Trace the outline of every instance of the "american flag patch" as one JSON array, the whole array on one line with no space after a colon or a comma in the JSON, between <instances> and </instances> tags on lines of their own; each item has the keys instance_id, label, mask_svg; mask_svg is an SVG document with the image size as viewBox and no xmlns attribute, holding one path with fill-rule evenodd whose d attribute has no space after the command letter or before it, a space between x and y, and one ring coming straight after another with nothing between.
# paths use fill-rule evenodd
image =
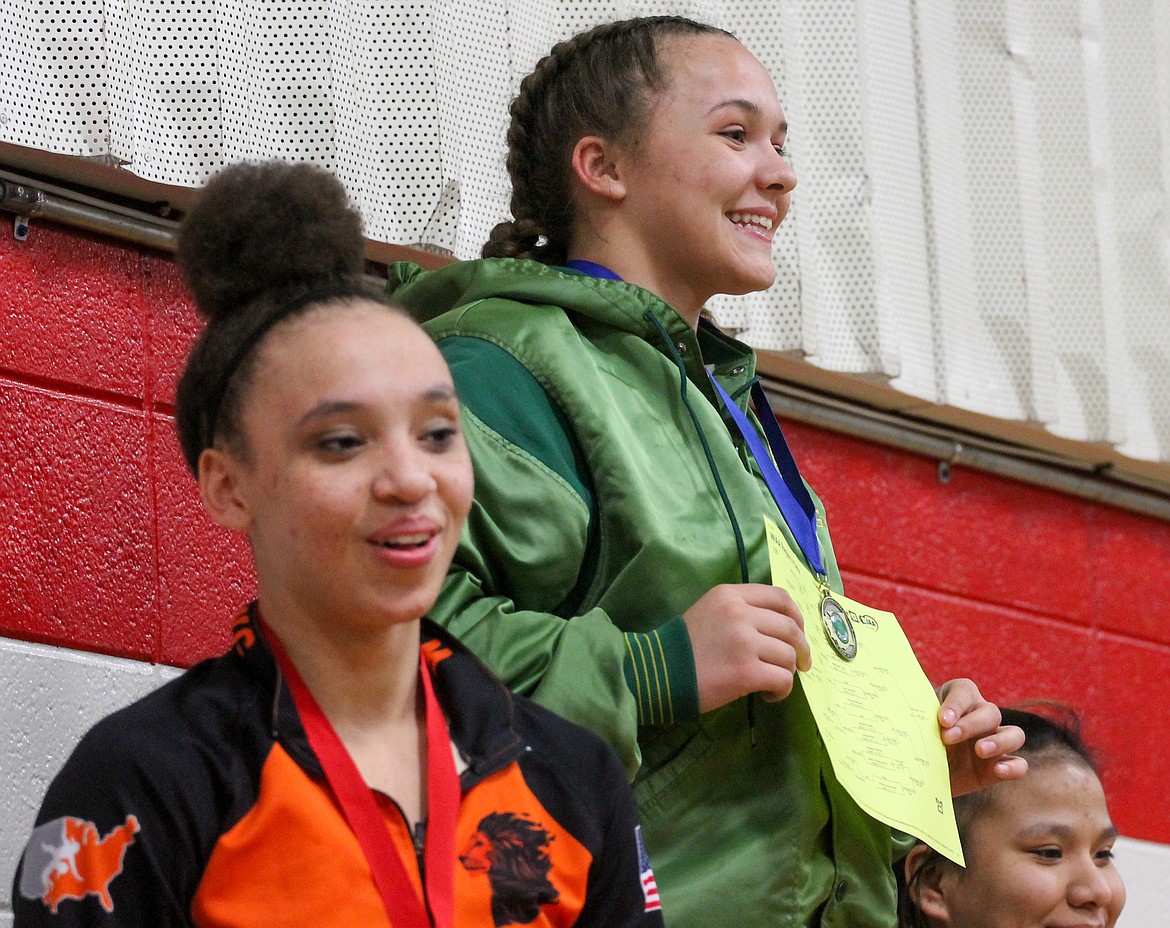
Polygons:
<instances>
[{"instance_id":1,"label":"american flag patch","mask_svg":"<svg viewBox=\"0 0 1170 928\"><path fill-rule=\"evenodd\" d=\"M643 840L641 826L635 826L635 834L638 852L641 886L644 899L644 912L652 912L661 910L660 898L656 881Z\"/></svg>"}]
</instances>

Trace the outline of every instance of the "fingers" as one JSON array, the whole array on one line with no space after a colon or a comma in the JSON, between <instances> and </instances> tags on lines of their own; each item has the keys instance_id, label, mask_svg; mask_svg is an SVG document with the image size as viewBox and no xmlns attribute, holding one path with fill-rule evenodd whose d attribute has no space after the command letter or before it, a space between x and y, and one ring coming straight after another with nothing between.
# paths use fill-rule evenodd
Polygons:
<instances>
[{"instance_id":1,"label":"fingers","mask_svg":"<svg viewBox=\"0 0 1170 928\"><path fill-rule=\"evenodd\" d=\"M943 742L947 747L954 795L960 795L996 782L1021 778L1026 774L1028 765L1025 759L1014 755L1024 744L1025 734L1018 726L1001 726L1002 717L998 706L984 699L975 684L966 678L948 681L939 691L940 705L938 717Z\"/></svg>"},{"instance_id":2,"label":"fingers","mask_svg":"<svg viewBox=\"0 0 1170 928\"><path fill-rule=\"evenodd\" d=\"M783 668L791 672L799 668L803 656L807 658L807 642L799 629L790 626L786 628L761 628L759 638L756 643L755 652L757 659L767 664ZM763 625L772 626L773 622L765 621Z\"/></svg>"},{"instance_id":3,"label":"fingers","mask_svg":"<svg viewBox=\"0 0 1170 928\"><path fill-rule=\"evenodd\" d=\"M1025 738L1023 730L1016 726L999 726L990 736L977 740L974 749L977 757L988 760L1009 755L1017 751L1023 746Z\"/></svg>"},{"instance_id":4,"label":"fingers","mask_svg":"<svg viewBox=\"0 0 1170 928\"><path fill-rule=\"evenodd\" d=\"M801 647L797 647L797 668L802 672L807 672L811 670L812 666L812 659L811 650L807 638L802 633L801 640Z\"/></svg>"},{"instance_id":5,"label":"fingers","mask_svg":"<svg viewBox=\"0 0 1170 928\"><path fill-rule=\"evenodd\" d=\"M789 617L803 631L804 621L802 613L789 593L782 588L761 584L748 583L735 585L726 589L734 590L746 605L752 606Z\"/></svg>"},{"instance_id":6,"label":"fingers","mask_svg":"<svg viewBox=\"0 0 1170 928\"><path fill-rule=\"evenodd\" d=\"M1026 773L1028 765L1026 759L1013 755L1024 745L1025 737L1023 730L1016 726L999 726L991 736L979 739L974 745L973 749L976 757L990 768L991 776L997 780L1018 779Z\"/></svg>"},{"instance_id":7,"label":"fingers","mask_svg":"<svg viewBox=\"0 0 1170 928\"><path fill-rule=\"evenodd\" d=\"M745 598L732 609L727 624L736 626L729 630L730 659L738 664L737 674L740 678L740 695L757 691L772 700L781 699L790 694L797 669L807 670L811 665L811 656L799 611L785 593L782 598L766 597Z\"/></svg>"},{"instance_id":8,"label":"fingers","mask_svg":"<svg viewBox=\"0 0 1170 928\"><path fill-rule=\"evenodd\" d=\"M800 658L798 649L777 637L763 636L756 654L756 663L751 669L754 677L749 681L745 681L751 688L751 692L758 692L768 701L778 701L788 696L792 689L796 672Z\"/></svg>"},{"instance_id":9,"label":"fingers","mask_svg":"<svg viewBox=\"0 0 1170 928\"><path fill-rule=\"evenodd\" d=\"M1002 718L998 706L984 699L976 686L971 680L963 678L950 681L940 689L940 706L938 717L944 743L948 745L993 734L999 729Z\"/></svg>"},{"instance_id":10,"label":"fingers","mask_svg":"<svg viewBox=\"0 0 1170 928\"><path fill-rule=\"evenodd\" d=\"M1028 768L1028 763L1025 758L1017 756L1003 756L992 766L992 773L996 779L1002 781L1020 779L1026 775Z\"/></svg>"},{"instance_id":11,"label":"fingers","mask_svg":"<svg viewBox=\"0 0 1170 928\"><path fill-rule=\"evenodd\" d=\"M811 665L811 656L800 611L787 591L760 584L735 584L716 587L699 599L683 616L691 641L699 687L701 711L708 711L749 693L760 692L773 699L785 698L791 691L796 669L807 670Z\"/></svg>"},{"instance_id":12,"label":"fingers","mask_svg":"<svg viewBox=\"0 0 1170 928\"><path fill-rule=\"evenodd\" d=\"M808 671L812 667L811 652L805 633L805 625L803 615L789 593L785 589L759 584L741 584L737 588L743 598L744 605L759 611L751 619L759 633L774 642L783 642L790 647L780 650L765 644L761 646L760 659L791 670L794 666L801 671Z\"/></svg>"},{"instance_id":13,"label":"fingers","mask_svg":"<svg viewBox=\"0 0 1170 928\"><path fill-rule=\"evenodd\" d=\"M794 682L794 673L784 671L777 668L775 672L763 676L751 686L749 692L757 694L766 702L780 702L791 694Z\"/></svg>"},{"instance_id":14,"label":"fingers","mask_svg":"<svg viewBox=\"0 0 1170 928\"><path fill-rule=\"evenodd\" d=\"M767 610L761 610L761 615L757 616L757 629L763 640L759 642L758 653L760 659L766 662L791 669L795 668L805 672L811 668L811 652L798 611L796 618L784 614Z\"/></svg>"},{"instance_id":15,"label":"fingers","mask_svg":"<svg viewBox=\"0 0 1170 928\"><path fill-rule=\"evenodd\" d=\"M991 738L976 742L965 742L947 748L953 795L958 796L981 789L998 782L1022 778L1027 773L1028 763L1024 758L1008 753L1001 753L1000 745ZM1001 731L1006 732L1005 743L1013 743L1020 739L1007 728Z\"/></svg>"}]
</instances>

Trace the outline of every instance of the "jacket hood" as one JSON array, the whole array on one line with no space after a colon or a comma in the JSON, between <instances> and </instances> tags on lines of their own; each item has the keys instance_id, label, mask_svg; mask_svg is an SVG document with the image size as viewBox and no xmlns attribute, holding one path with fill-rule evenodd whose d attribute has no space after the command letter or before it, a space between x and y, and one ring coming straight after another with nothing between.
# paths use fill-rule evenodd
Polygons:
<instances>
[{"instance_id":1,"label":"jacket hood","mask_svg":"<svg viewBox=\"0 0 1170 928\"><path fill-rule=\"evenodd\" d=\"M646 319L648 296L655 315L674 338L694 335L688 323L671 307L642 289L618 280L597 278L564 268L548 266L526 259L495 258L458 262L429 272L408 261L389 265L387 294L422 324L455 307L490 298L500 298L515 302L557 307L572 315L580 316L647 338L656 338L656 327Z\"/></svg>"}]
</instances>

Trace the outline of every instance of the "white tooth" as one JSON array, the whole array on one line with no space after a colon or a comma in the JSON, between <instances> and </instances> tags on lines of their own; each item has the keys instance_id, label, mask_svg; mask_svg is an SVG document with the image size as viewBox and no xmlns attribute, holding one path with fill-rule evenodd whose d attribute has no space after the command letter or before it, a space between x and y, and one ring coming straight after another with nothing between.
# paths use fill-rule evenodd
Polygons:
<instances>
[{"instance_id":1,"label":"white tooth","mask_svg":"<svg viewBox=\"0 0 1170 928\"><path fill-rule=\"evenodd\" d=\"M388 540L385 544L396 546L417 545L423 543L428 540L427 534L417 534L410 536L403 536L393 539Z\"/></svg>"},{"instance_id":2,"label":"white tooth","mask_svg":"<svg viewBox=\"0 0 1170 928\"><path fill-rule=\"evenodd\" d=\"M773 222L770 218L753 214L745 214L736 212L729 214L729 219L734 223L744 225L756 225L766 230L772 230Z\"/></svg>"}]
</instances>

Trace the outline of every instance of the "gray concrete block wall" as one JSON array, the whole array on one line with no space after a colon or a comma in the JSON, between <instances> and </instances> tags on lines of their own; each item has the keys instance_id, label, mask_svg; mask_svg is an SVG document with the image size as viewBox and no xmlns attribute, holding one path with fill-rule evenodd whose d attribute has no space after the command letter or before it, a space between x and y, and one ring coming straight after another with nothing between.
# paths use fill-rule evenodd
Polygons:
<instances>
[{"instance_id":1,"label":"gray concrete block wall","mask_svg":"<svg viewBox=\"0 0 1170 928\"><path fill-rule=\"evenodd\" d=\"M1116 844L1117 865L1125 881L1127 892L1127 904L1117 924L1117 928L1149 928L1170 925L1170 846L1122 837ZM1168 814L1164 806L1161 814Z\"/></svg>"},{"instance_id":2,"label":"gray concrete block wall","mask_svg":"<svg viewBox=\"0 0 1170 928\"><path fill-rule=\"evenodd\" d=\"M0 928L12 925L12 878L45 790L79 739L97 720L153 690L180 672L173 668L0 638Z\"/></svg>"}]
</instances>

